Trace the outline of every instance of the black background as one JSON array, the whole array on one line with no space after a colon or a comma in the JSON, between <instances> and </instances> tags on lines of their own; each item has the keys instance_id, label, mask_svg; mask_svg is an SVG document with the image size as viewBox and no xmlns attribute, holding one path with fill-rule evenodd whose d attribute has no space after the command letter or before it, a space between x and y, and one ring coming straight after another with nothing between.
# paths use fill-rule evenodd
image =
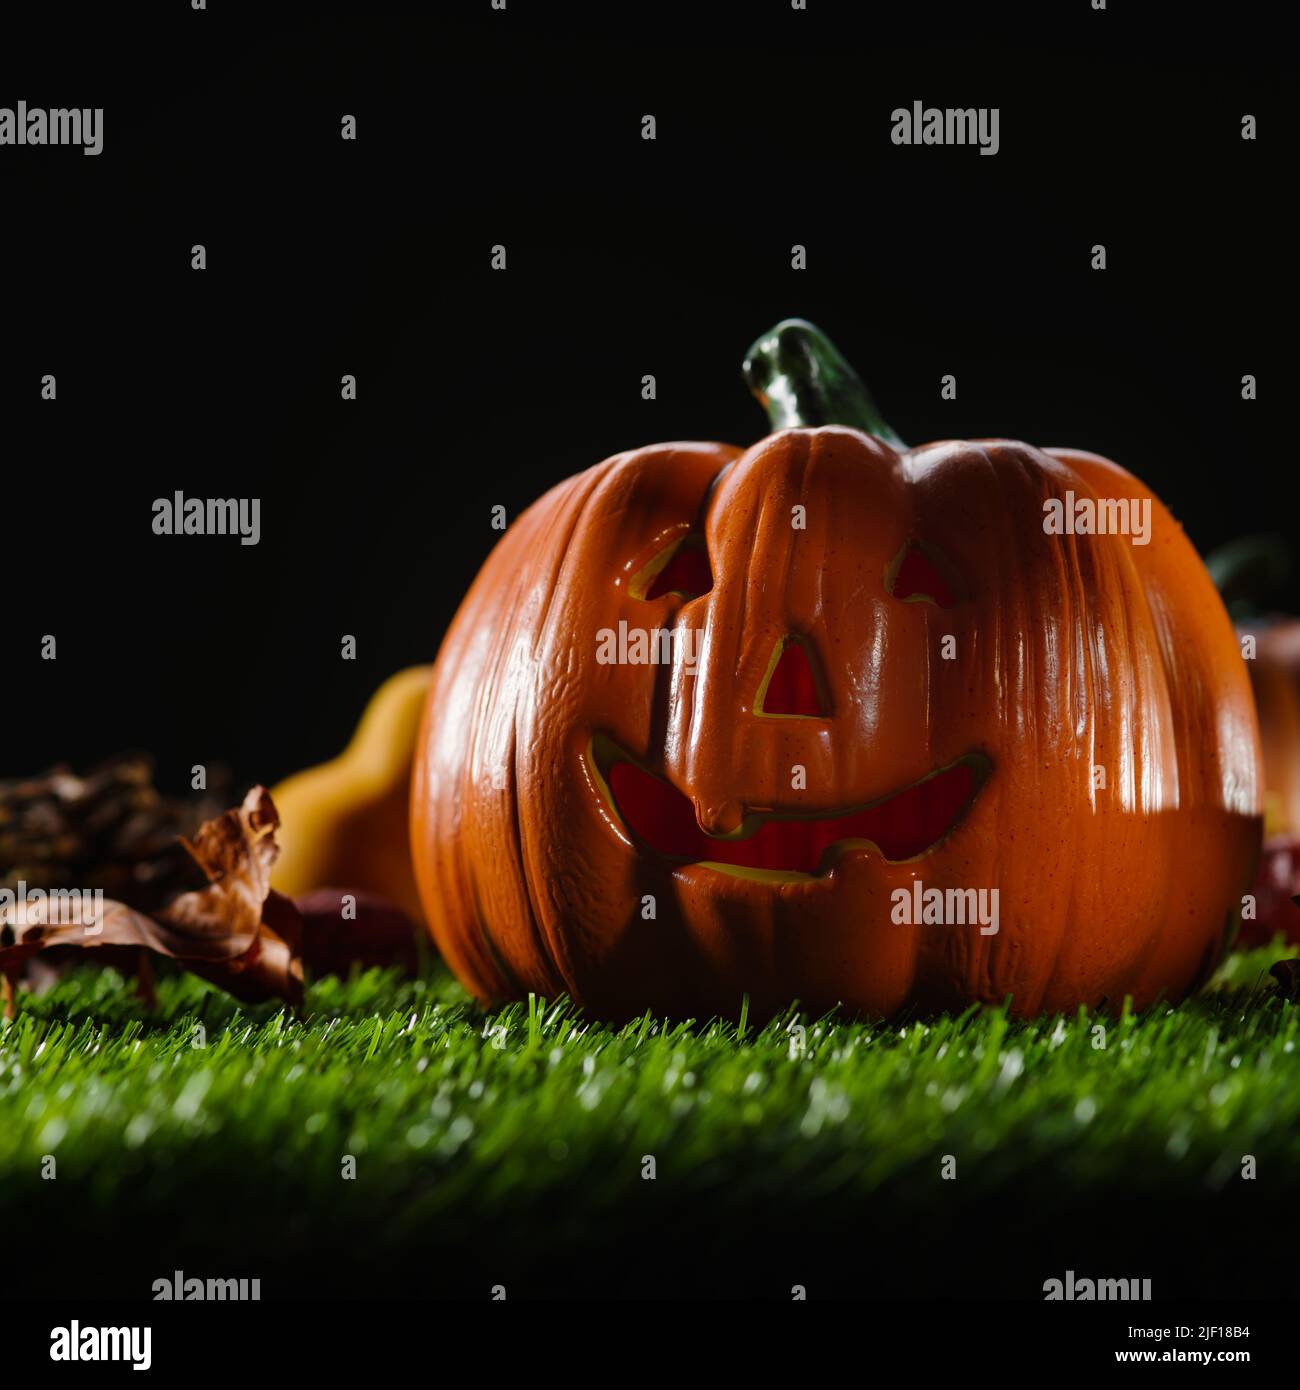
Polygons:
<instances>
[{"instance_id":1,"label":"black background","mask_svg":"<svg viewBox=\"0 0 1300 1390\"><path fill-rule=\"evenodd\" d=\"M765 427L738 374L749 341L784 315L809 316L838 341L905 440L997 434L1106 453L1153 485L1204 551L1245 531L1298 531L1283 502L1295 467L1283 437L1284 345L1293 240L1282 45L1254 0L1195 14L1180 6L850 4L636 4L446 3L406 15L380 6L173 4L50 10L44 29L0 30L0 104L104 106L105 153L0 147L0 438L8 650L2 776L143 746L157 755L162 784L181 791L193 762L230 764L240 782L269 781L338 751L370 691L395 668L428 659L493 540L489 509L500 502L512 517L551 484L619 449L676 437L753 442ZM1149 1197L1083 1194L1072 1208L1045 1173L1037 1190L955 1216L943 1264L921 1247L907 1257L951 1295L1015 1292L1027 1269L1087 1268L1090 1255L1128 1258L1174 1293L1269 1292L1287 1248L1224 1197L1195 1214ZM906 1211L874 1232L781 1230L777 1207L755 1215L754 1235L788 1248L849 1250L853 1287L905 1295L894 1261L908 1239ZM891 145L890 111L919 99L929 106L999 106L1001 153ZM154 536L152 502L180 489L188 496L262 498L262 539ZM638 1255L660 1242L682 1292L677 1235L666 1215ZM594 1287L617 1286L617 1265L588 1269ZM545 1252L537 1287L556 1288L556 1261ZM58 375L57 402L38 399L44 372ZM359 401L340 401L343 373L357 374ZM1260 400L1240 400L1245 372L1259 377ZM339 140L342 114L357 116L359 140ZM789 269L793 243L808 247L809 270ZM1261 124L1257 143L1239 139L1245 112ZM358 661L340 660L342 634L358 637ZM943 374L958 377L958 400L939 400ZM58 637L58 661L40 660L42 635ZM496 242L509 248L505 274L488 266ZM190 270L192 244L207 246L208 270ZM1089 268L1095 242L1107 245L1109 269ZM658 400L641 400L642 374L657 376ZM658 140L640 139L642 115L656 115Z\"/></svg>"},{"instance_id":2,"label":"black background","mask_svg":"<svg viewBox=\"0 0 1300 1390\"><path fill-rule=\"evenodd\" d=\"M104 106L105 152L0 147L0 405L9 651L3 772L10 775L141 746L157 754L162 783L182 790L193 762L231 764L240 781L271 781L340 747L371 689L393 669L428 659L493 540L489 509L504 503L511 518L552 483L623 448L675 437L754 442L765 428L737 370L749 340L784 315L810 316L838 341L906 440L993 435L1088 448L1118 459L1157 490L1204 550L1247 530L1290 528L1276 489L1294 469L1282 443L1280 334L1291 238L1283 214L1283 74L1259 4L1210 11L1203 27L1182 9L1093 11L1087 0L1042 7L735 4L689 5L437 4L418 17L372 6L233 6L196 13L183 3L86 14L60 8L40 32L7 27L0 58L0 104ZM890 110L916 101L1001 108L1001 152L892 145ZM262 498L262 539L154 536L152 502L179 489L189 496ZM1258 375L1260 400L1240 400L1242 373ZM1258 116L1260 140L1240 140L1242 113ZM43 373L58 375L58 401L39 400ZM357 374L359 400L340 400L342 373ZM357 142L338 138L343 113L357 116ZM789 269L793 243L808 247L808 270ZM1107 245L1109 270L1089 268L1095 242ZM207 246L208 270L190 270L192 244ZM342 634L357 636L358 660L340 660ZM939 399L943 374L957 375L957 401ZM508 247L508 271L489 269L496 242ZM658 400L641 400L642 374L657 376ZM44 634L57 636L58 660L39 658ZM658 140L641 140L642 115L656 115Z\"/></svg>"}]
</instances>

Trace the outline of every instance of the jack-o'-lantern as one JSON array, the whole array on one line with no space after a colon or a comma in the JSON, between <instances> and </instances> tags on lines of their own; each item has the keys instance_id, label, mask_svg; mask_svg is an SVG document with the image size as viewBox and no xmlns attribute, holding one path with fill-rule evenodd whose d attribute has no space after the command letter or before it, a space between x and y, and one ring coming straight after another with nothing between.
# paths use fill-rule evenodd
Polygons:
<instances>
[{"instance_id":1,"label":"jack-o'-lantern","mask_svg":"<svg viewBox=\"0 0 1300 1390\"><path fill-rule=\"evenodd\" d=\"M776 431L747 450L717 443L669 443L623 452L556 486L512 524L475 581L441 646L412 774L412 855L432 935L463 982L485 1001L564 992L603 1016L726 1014L836 1005L880 1015L1012 998L1017 1014L1180 996L1213 967L1253 869L1260 839L1259 744L1248 682L1230 620L1201 561L1163 505L1133 476L1098 455L995 439L906 447L881 420L856 375L811 324L788 320L752 347L745 370Z\"/></svg>"}]
</instances>

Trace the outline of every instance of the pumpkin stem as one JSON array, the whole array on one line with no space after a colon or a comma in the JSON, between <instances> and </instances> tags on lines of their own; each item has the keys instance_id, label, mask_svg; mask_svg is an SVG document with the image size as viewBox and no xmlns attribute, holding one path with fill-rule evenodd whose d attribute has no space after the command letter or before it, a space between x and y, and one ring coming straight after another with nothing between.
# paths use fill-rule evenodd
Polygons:
<instances>
[{"instance_id":1,"label":"pumpkin stem","mask_svg":"<svg viewBox=\"0 0 1300 1390\"><path fill-rule=\"evenodd\" d=\"M1264 534L1239 538L1225 544L1207 557L1205 564L1229 611L1236 617L1248 616L1258 611L1271 595L1285 583L1290 573L1292 561L1288 547L1278 536Z\"/></svg>"},{"instance_id":2,"label":"pumpkin stem","mask_svg":"<svg viewBox=\"0 0 1300 1390\"><path fill-rule=\"evenodd\" d=\"M852 367L820 330L803 319L785 319L749 347L743 366L746 382L769 416L773 430L826 425L844 425L870 433L898 450L907 447L881 416L871 396Z\"/></svg>"}]
</instances>

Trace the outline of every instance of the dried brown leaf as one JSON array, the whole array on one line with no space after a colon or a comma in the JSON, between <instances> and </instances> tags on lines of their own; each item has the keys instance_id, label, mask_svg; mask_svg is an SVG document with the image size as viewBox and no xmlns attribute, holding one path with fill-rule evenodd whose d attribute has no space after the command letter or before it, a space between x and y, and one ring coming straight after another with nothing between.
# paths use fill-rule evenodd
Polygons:
<instances>
[{"instance_id":1,"label":"dried brown leaf","mask_svg":"<svg viewBox=\"0 0 1300 1390\"><path fill-rule=\"evenodd\" d=\"M0 932L0 971L11 981L22 964L37 953L63 948L144 950L169 958L249 1002L278 997L298 1007L302 997L301 920L291 901L270 890L270 870L277 853L274 834L279 819L268 791L261 786L252 788L241 805L204 824L184 846L210 882L203 888L181 894L150 916L106 897L98 920L70 922L51 920L60 913L52 900L15 905Z\"/></svg>"}]
</instances>

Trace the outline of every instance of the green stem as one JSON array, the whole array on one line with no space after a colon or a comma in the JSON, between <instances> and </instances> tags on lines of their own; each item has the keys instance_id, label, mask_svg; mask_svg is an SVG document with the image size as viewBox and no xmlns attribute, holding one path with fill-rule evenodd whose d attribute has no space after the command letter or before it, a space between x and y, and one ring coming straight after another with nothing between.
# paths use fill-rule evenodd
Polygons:
<instances>
[{"instance_id":1,"label":"green stem","mask_svg":"<svg viewBox=\"0 0 1300 1390\"><path fill-rule=\"evenodd\" d=\"M767 412L773 430L826 425L845 425L873 435L895 448L906 448L902 441L882 418L871 396L851 366L821 331L804 319L786 319L755 341L746 355L743 370L747 384Z\"/></svg>"}]
</instances>

